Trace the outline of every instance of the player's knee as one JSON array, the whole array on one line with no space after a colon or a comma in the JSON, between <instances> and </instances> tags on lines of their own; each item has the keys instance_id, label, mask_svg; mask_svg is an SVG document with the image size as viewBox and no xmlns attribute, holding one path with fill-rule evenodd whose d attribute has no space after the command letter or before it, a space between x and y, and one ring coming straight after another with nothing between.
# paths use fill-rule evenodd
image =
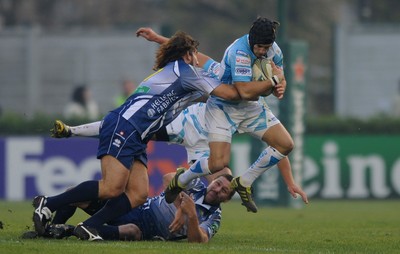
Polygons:
<instances>
[{"instance_id":1,"label":"player's knee","mask_svg":"<svg viewBox=\"0 0 400 254\"><path fill-rule=\"evenodd\" d=\"M121 184L121 186L117 185L113 185L101 184L100 182L99 189L99 197L103 199L108 199L117 197L123 193L124 192L124 188Z\"/></svg>"},{"instance_id":2,"label":"player's knee","mask_svg":"<svg viewBox=\"0 0 400 254\"><path fill-rule=\"evenodd\" d=\"M123 189L119 188L110 188L109 190L108 188L107 195L108 197L106 198L114 198L119 196L123 193Z\"/></svg>"},{"instance_id":3,"label":"player's knee","mask_svg":"<svg viewBox=\"0 0 400 254\"><path fill-rule=\"evenodd\" d=\"M219 158L213 159L211 157L209 160L209 168L211 172L217 172L228 166L229 162L227 158L223 157Z\"/></svg>"},{"instance_id":4,"label":"player's knee","mask_svg":"<svg viewBox=\"0 0 400 254\"><path fill-rule=\"evenodd\" d=\"M148 195L148 194L147 190L143 190L133 193L130 194L129 197L131 204L132 207L136 207L141 205L145 203L147 199Z\"/></svg>"},{"instance_id":5,"label":"player's knee","mask_svg":"<svg viewBox=\"0 0 400 254\"><path fill-rule=\"evenodd\" d=\"M289 154L294 148L294 143L293 139L289 139L289 141L288 139L284 147L286 155L287 154Z\"/></svg>"},{"instance_id":6,"label":"player's knee","mask_svg":"<svg viewBox=\"0 0 400 254\"><path fill-rule=\"evenodd\" d=\"M135 204L141 205L145 203L147 199L148 195L147 194L143 194L139 196L138 196L135 201Z\"/></svg>"},{"instance_id":7,"label":"player's knee","mask_svg":"<svg viewBox=\"0 0 400 254\"><path fill-rule=\"evenodd\" d=\"M294 142L292 138L286 138L288 139L281 140L278 142L275 143L277 144L271 145L271 146L278 150L280 153L284 155L288 155L294 148Z\"/></svg>"}]
</instances>

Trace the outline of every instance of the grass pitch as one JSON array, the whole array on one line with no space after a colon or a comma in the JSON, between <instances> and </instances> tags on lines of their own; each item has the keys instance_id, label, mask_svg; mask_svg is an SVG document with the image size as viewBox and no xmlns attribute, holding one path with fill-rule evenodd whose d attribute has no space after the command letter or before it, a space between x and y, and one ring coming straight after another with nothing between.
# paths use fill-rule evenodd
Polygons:
<instances>
[{"instance_id":1,"label":"grass pitch","mask_svg":"<svg viewBox=\"0 0 400 254\"><path fill-rule=\"evenodd\" d=\"M207 244L189 244L185 241L175 242L104 242L96 243L80 241L73 237L61 240L38 239L28 240L19 238L22 233L32 228L31 218L33 210L30 202L10 202L0 201L0 253L5 254L11 253L15 254L30 253L50 254L73 253L95 254L105 253L109 254L140 253L188 253L192 254L201 253L216 253L220 254L231 253L373 253L400 253L400 200L384 201L315 201L301 209L261 207L260 211L256 214L248 213L236 200L223 205L223 214L222 227L215 237ZM74 225L87 217L84 213L78 212L70 223Z\"/></svg>"}]
</instances>

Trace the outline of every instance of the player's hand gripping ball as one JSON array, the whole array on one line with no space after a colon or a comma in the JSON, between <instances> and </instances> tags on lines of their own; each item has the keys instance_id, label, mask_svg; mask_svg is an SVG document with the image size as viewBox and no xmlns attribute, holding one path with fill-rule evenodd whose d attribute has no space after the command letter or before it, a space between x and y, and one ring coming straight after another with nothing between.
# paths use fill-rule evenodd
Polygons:
<instances>
[{"instance_id":1,"label":"player's hand gripping ball","mask_svg":"<svg viewBox=\"0 0 400 254\"><path fill-rule=\"evenodd\" d=\"M270 62L271 61L265 58L257 58L254 63L252 68L253 80L254 81L263 81L272 78L273 74L272 73L272 67Z\"/></svg>"},{"instance_id":2,"label":"player's hand gripping ball","mask_svg":"<svg viewBox=\"0 0 400 254\"><path fill-rule=\"evenodd\" d=\"M254 63L252 69L252 77L253 81L260 81L271 80L272 76L273 76L271 63L269 62L271 61L265 58L257 58ZM268 90L263 96L266 96L272 93L273 89Z\"/></svg>"}]
</instances>

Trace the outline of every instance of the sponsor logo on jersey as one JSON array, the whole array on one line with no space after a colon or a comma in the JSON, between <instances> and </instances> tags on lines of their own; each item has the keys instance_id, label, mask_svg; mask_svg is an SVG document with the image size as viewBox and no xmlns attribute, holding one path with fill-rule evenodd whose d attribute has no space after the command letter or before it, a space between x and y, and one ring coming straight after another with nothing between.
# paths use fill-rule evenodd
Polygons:
<instances>
[{"instance_id":1,"label":"sponsor logo on jersey","mask_svg":"<svg viewBox=\"0 0 400 254\"><path fill-rule=\"evenodd\" d=\"M162 113L170 107L170 105L174 103L179 99L177 95L174 90L172 90L167 93L157 98L153 101L151 103L151 109L150 108L147 112L149 117L155 116L154 115L155 111L158 113Z\"/></svg>"},{"instance_id":2,"label":"sponsor logo on jersey","mask_svg":"<svg viewBox=\"0 0 400 254\"><path fill-rule=\"evenodd\" d=\"M139 86L135 91L134 93L147 93L150 89L150 87L144 86Z\"/></svg>"},{"instance_id":3,"label":"sponsor logo on jersey","mask_svg":"<svg viewBox=\"0 0 400 254\"><path fill-rule=\"evenodd\" d=\"M208 72L213 72L216 67L217 67L218 63L214 62L209 66Z\"/></svg>"},{"instance_id":4,"label":"sponsor logo on jersey","mask_svg":"<svg viewBox=\"0 0 400 254\"><path fill-rule=\"evenodd\" d=\"M238 76L252 76L252 73L251 68L243 67L236 67L235 70L235 75Z\"/></svg>"},{"instance_id":5,"label":"sponsor logo on jersey","mask_svg":"<svg viewBox=\"0 0 400 254\"><path fill-rule=\"evenodd\" d=\"M250 66L251 62L251 59L250 58L239 55L237 55L236 58L236 65L241 65Z\"/></svg>"},{"instance_id":6,"label":"sponsor logo on jersey","mask_svg":"<svg viewBox=\"0 0 400 254\"><path fill-rule=\"evenodd\" d=\"M246 52L241 50L237 50L236 53L236 55L239 55L244 56L249 58L248 52L247 54Z\"/></svg>"},{"instance_id":7,"label":"sponsor logo on jersey","mask_svg":"<svg viewBox=\"0 0 400 254\"><path fill-rule=\"evenodd\" d=\"M220 70L221 69L217 68L215 69L214 69L212 73L213 73L215 77L219 77L220 71Z\"/></svg>"},{"instance_id":8,"label":"sponsor logo on jersey","mask_svg":"<svg viewBox=\"0 0 400 254\"><path fill-rule=\"evenodd\" d=\"M211 226L211 235L213 236L217 233L219 229L219 225L217 223L213 223Z\"/></svg>"},{"instance_id":9,"label":"sponsor logo on jersey","mask_svg":"<svg viewBox=\"0 0 400 254\"><path fill-rule=\"evenodd\" d=\"M149 117L153 117L155 114L155 110L151 108L149 110L148 108L147 114Z\"/></svg>"},{"instance_id":10,"label":"sponsor logo on jersey","mask_svg":"<svg viewBox=\"0 0 400 254\"><path fill-rule=\"evenodd\" d=\"M213 62L208 69L208 73L210 73L210 72L214 74L214 75L218 77L220 72L220 66L219 66L220 64L216 62Z\"/></svg>"}]
</instances>

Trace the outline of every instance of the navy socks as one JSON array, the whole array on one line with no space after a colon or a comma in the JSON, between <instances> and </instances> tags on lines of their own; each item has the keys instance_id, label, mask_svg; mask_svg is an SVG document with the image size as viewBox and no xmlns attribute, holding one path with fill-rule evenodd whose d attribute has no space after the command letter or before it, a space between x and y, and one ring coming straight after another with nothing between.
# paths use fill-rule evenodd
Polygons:
<instances>
[{"instance_id":1,"label":"navy socks","mask_svg":"<svg viewBox=\"0 0 400 254\"><path fill-rule=\"evenodd\" d=\"M91 217L82 223L85 225L96 228L96 229L104 224L129 212L132 208L129 199L125 193L124 193L119 196L115 198L111 199L106 203L104 207Z\"/></svg>"},{"instance_id":2,"label":"navy socks","mask_svg":"<svg viewBox=\"0 0 400 254\"><path fill-rule=\"evenodd\" d=\"M104 240L119 240L119 231L118 226L97 226L96 229L100 235Z\"/></svg>"},{"instance_id":3,"label":"navy socks","mask_svg":"<svg viewBox=\"0 0 400 254\"><path fill-rule=\"evenodd\" d=\"M66 205L56 211L55 215L52 221L52 224L65 224L68 220L69 218L73 216L77 208L78 207L67 205Z\"/></svg>"},{"instance_id":4,"label":"navy socks","mask_svg":"<svg viewBox=\"0 0 400 254\"><path fill-rule=\"evenodd\" d=\"M98 199L98 195L99 185L98 181L86 181L67 191L56 196L48 197L45 206L49 208L53 212L62 207L73 203L89 201L93 200Z\"/></svg>"}]
</instances>

